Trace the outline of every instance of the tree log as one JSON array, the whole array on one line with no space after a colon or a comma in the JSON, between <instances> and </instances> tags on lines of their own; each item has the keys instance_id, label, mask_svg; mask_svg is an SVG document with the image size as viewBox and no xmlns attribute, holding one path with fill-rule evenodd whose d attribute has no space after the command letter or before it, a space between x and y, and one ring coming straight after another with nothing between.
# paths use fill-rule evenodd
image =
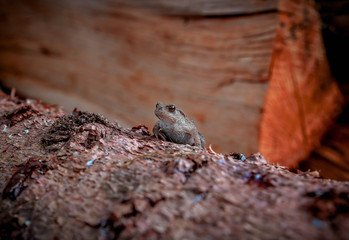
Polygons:
<instances>
[{"instance_id":1,"label":"tree log","mask_svg":"<svg viewBox=\"0 0 349 240\"><path fill-rule=\"evenodd\" d=\"M309 157L305 160L301 162L299 167L302 169L316 169L320 171L322 176L327 178L345 181L349 180L349 138L349 123L348 119L346 123L337 123L332 126L331 130L327 133L320 146L315 149Z\"/></svg>"},{"instance_id":2,"label":"tree log","mask_svg":"<svg viewBox=\"0 0 349 240\"><path fill-rule=\"evenodd\" d=\"M0 187L1 191L0 210L0 239L233 239L348 239L349 209L349 182L340 182L320 179L318 172L306 172L292 173L285 168L268 163L261 154L254 154L247 158L238 153L224 155L205 149L161 141L150 135L146 126L138 126L131 129L125 129L97 114L75 110L68 116L61 111L33 100L23 100L2 94L0 98Z\"/></svg>"},{"instance_id":3,"label":"tree log","mask_svg":"<svg viewBox=\"0 0 349 240\"><path fill-rule=\"evenodd\" d=\"M319 10L322 20L322 28L326 52L328 58L331 71L339 84L339 87L345 98L346 105L342 113L336 120L336 122L326 134L322 140L321 145L315 149L311 155L306 159L299 163L300 169L318 169L323 177L339 180L349 180L349 119L349 72L347 68L347 57L349 54L349 11L344 10L349 8L349 0L319 0L316 5Z\"/></svg>"},{"instance_id":4,"label":"tree log","mask_svg":"<svg viewBox=\"0 0 349 240\"><path fill-rule=\"evenodd\" d=\"M315 147L335 116L339 113L342 101L341 95L330 74L321 39L319 18L311 1L282 0L254 1L201 0L160 2L152 0L136 1L107 0L99 1L26 1L1 2L0 13L4 23L0 27L0 78L3 85L10 88L15 86L21 94L41 99L50 104L58 103L70 111L75 108L103 113L110 118L118 119L121 125L132 126L139 124L153 125L156 121L153 111L156 101L175 103L196 120L199 129L213 146L221 152L238 151L246 154L261 151L268 160L290 166L295 165Z\"/></svg>"}]
</instances>

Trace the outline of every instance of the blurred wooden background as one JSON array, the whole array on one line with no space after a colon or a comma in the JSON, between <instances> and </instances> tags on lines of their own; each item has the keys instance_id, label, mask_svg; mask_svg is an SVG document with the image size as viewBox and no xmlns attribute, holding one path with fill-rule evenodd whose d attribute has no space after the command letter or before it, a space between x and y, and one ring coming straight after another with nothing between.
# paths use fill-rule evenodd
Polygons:
<instances>
[{"instance_id":1,"label":"blurred wooden background","mask_svg":"<svg viewBox=\"0 0 349 240\"><path fill-rule=\"evenodd\" d=\"M226 0L156 1L152 0L136 1L109 0L97 1L48 1L44 0L26 1L19 0L9 1L0 0L0 82L6 88L15 87L19 93L25 96L41 99L47 103L62 105L67 112L75 108L101 113L125 126L144 124L151 128L156 120L153 111L157 101L177 104L197 122L199 128L216 151L250 153L260 151L271 161L294 167L318 146L323 136L342 109L343 99L336 82L332 77L321 35L321 21L314 2L304 0L230 1Z\"/></svg>"},{"instance_id":2,"label":"blurred wooden background","mask_svg":"<svg viewBox=\"0 0 349 240\"><path fill-rule=\"evenodd\" d=\"M329 130L322 140L322 142L311 154L308 158L300 162L299 166L302 170L311 169L319 169L323 177L341 180L349 180L349 95L349 76L347 56L349 55L349 0L317 0L316 5L322 20L322 31L327 55L331 69L333 75L339 84L340 89L345 98L345 108L339 117Z\"/></svg>"}]
</instances>

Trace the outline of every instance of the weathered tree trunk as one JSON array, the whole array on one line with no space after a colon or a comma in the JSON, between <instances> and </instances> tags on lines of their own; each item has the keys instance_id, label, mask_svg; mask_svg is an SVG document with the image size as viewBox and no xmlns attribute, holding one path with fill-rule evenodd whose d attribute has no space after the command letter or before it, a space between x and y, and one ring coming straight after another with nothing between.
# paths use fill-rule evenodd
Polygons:
<instances>
[{"instance_id":1,"label":"weathered tree trunk","mask_svg":"<svg viewBox=\"0 0 349 240\"><path fill-rule=\"evenodd\" d=\"M2 94L0 98L0 187L1 191L0 210L0 239L298 239L348 239L349 209L349 182L341 182L319 179L317 172L295 174L282 167L270 164L259 153L246 158L240 154L219 154L212 151L158 140L151 136L145 126L124 129L97 114L77 111L65 116L61 111L32 100L22 100Z\"/></svg>"},{"instance_id":2,"label":"weathered tree trunk","mask_svg":"<svg viewBox=\"0 0 349 240\"><path fill-rule=\"evenodd\" d=\"M153 113L154 105L158 100L178 104L195 119L210 144L220 151L225 152L233 150L245 153L260 151L271 161L291 166L304 157L319 143L321 137L340 109L341 95L330 74L321 39L319 18L311 1L302 0L232 1L225 0L157 1L153 0L133 1L110 0L95 1L71 0L53 1L19 1L3 1L0 10L3 22L0 26L0 78L4 86L17 88L20 93L44 100L49 103L59 103L70 111L75 107L103 113L107 116L118 119L121 124L128 126L139 124L153 125L156 121Z\"/></svg>"}]
</instances>

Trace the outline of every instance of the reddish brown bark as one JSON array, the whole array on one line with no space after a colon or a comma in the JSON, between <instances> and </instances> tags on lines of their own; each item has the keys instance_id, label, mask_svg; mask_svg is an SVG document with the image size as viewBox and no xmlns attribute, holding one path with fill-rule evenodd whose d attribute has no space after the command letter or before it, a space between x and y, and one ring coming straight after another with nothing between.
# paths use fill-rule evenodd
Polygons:
<instances>
[{"instance_id":1,"label":"reddish brown bark","mask_svg":"<svg viewBox=\"0 0 349 240\"><path fill-rule=\"evenodd\" d=\"M317 172L295 174L284 168L269 163L259 154L252 155L246 159L243 155L235 153L225 155L184 145L160 141L151 136L146 126L125 129L97 114L77 111L65 116L61 111L32 100L22 100L2 94L0 98L0 185L1 191L0 214L0 239L233 239L348 239L349 209L349 183L320 179Z\"/></svg>"}]
</instances>

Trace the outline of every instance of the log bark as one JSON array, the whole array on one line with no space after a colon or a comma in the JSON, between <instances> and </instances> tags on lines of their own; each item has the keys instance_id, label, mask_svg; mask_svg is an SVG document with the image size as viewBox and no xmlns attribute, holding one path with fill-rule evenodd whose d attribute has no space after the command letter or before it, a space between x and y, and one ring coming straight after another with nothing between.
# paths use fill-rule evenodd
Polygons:
<instances>
[{"instance_id":1,"label":"log bark","mask_svg":"<svg viewBox=\"0 0 349 240\"><path fill-rule=\"evenodd\" d=\"M0 210L0 239L225 239L348 239L349 209L349 183L320 179L318 172L306 172L292 173L285 168L267 162L261 154L254 154L247 158L238 153L224 155L210 150L160 141L150 135L146 126L138 126L131 129L125 129L98 114L76 110L67 116L60 110L29 99L23 100L2 94L0 98L0 187L1 191Z\"/></svg>"},{"instance_id":2,"label":"log bark","mask_svg":"<svg viewBox=\"0 0 349 240\"><path fill-rule=\"evenodd\" d=\"M85 110L100 112L109 117L117 119L124 126L132 126L140 124L153 125L156 119L153 113L155 102L160 101L176 104L196 120L199 128L209 143L222 152L237 151L247 154L260 151L271 161L290 166L295 165L315 147L340 109L342 101L341 95L329 72L319 30L319 18L311 1L282 0L278 1L210 1L206 0L188 1L107 1L64 1L55 2L37 1L29 2L19 1L3 2L0 10L4 23L0 27L0 78L3 85L10 88L15 86L21 94L41 99L51 104L58 103L69 112L75 107Z\"/></svg>"}]
</instances>

